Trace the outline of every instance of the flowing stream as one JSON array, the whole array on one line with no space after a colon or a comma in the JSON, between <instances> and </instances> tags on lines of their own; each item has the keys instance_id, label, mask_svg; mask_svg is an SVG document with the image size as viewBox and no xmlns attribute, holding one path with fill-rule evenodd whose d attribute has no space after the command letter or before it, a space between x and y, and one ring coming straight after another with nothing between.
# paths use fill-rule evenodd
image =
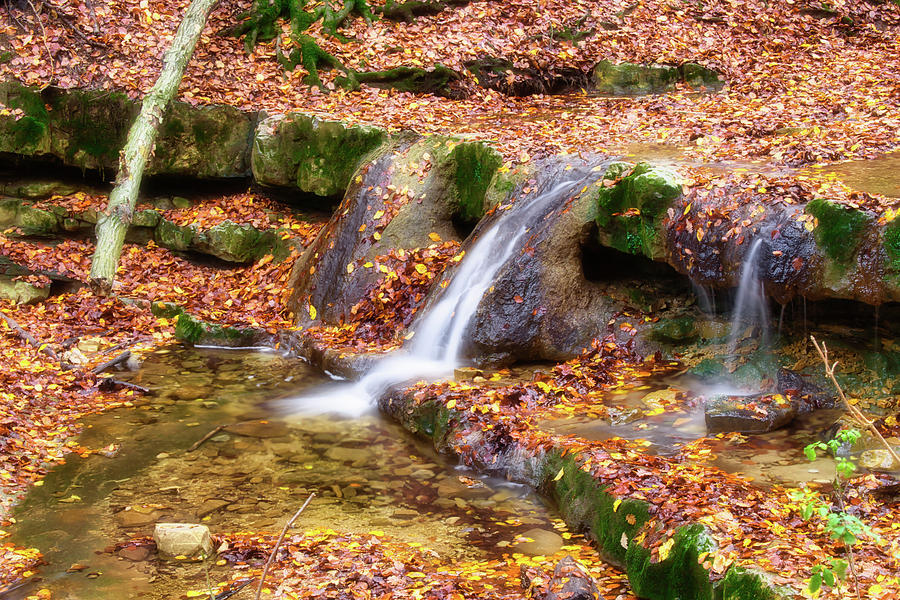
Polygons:
<instances>
[{"instance_id":1,"label":"flowing stream","mask_svg":"<svg viewBox=\"0 0 900 600\"><path fill-rule=\"evenodd\" d=\"M415 333L408 347L396 352L379 362L359 380L353 383L343 382L326 386L318 392L285 400L278 405L287 412L310 414L334 413L357 416L372 410L377 399L393 386L421 379L437 379L451 375L462 362L461 350L467 329L484 295L500 270L520 247L519 242L535 221L572 194L583 183L581 178L562 182L531 198L522 198L515 204L501 207L499 215L485 230L476 231L477 239L468 250L445 290L437 287L438 295L424 307L410 329Z\"/></svg>"},{"instance_id":2,"label":"flowing stream","mask_svg":"<svg viewBox=\"0 0 900 600\"><path fill-rule=\"evenodd\" d=\"M760 349L768 344L769 318L769 311L767 297L758 273L760 253L763 240L760 236L752 244L742 267L740 281L735 302L731 331L728 344L730 360L734 362L742 332L748 324L758 326L760 339Z\"/></svg>"}]
</instances>

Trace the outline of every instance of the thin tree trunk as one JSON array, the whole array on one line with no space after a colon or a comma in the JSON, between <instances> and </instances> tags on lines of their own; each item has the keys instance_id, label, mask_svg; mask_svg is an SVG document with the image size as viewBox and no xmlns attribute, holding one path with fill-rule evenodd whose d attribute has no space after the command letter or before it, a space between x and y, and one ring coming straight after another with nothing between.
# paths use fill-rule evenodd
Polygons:
<instances>
[{"instance_id":1,"label":"thin tree trunk","mask_svg":"<svg viewBox=\"0 0 900 600\"><path fill-rule=\"evenodd\" d=\"M155 143L159 127L169 103L176 94L185 70L210 13L218 0L192 0L165 56L159 78L143 100L140 113L129 131L125 147L120 153L119 166L115 187L111 193L106 211L99 217L96 229L97 244L92 260L90 284L95 293L106 296L111 291L126 232L131 222L144 170Z\"/></svg>"}]
</instances>

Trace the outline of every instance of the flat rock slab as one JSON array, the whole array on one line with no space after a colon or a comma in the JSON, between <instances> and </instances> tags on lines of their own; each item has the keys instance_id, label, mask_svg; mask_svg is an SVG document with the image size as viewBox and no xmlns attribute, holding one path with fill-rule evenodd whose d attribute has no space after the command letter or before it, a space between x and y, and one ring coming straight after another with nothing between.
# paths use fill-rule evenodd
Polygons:
<instances>
[{"instance_id":1,"label":"flat rock slab","mask_svg":"<svg viewBox=\"0 0 900 600\"><path fill-rule=\"evenodd\" d=\"M156 542L159 555L164 558L185 557L189 558L198 557L204 554L208 556L212 551L212 542L209 529L205 525L182 523L158 523L155 528L153 537Z\"/></svg>"},{"instance_id":2,"label":"flat rock slab","mask_svg":"<svg viewBox=\"0 0 900 600\"><path fill-rule=\"evenodd\" d=\"M223 429L232 434L249 437L264 438L282 437L288 434L290 430L283 422L263 420L255 420L251 421L246 421L227 426Z\"/></svg>"}]
</instances>

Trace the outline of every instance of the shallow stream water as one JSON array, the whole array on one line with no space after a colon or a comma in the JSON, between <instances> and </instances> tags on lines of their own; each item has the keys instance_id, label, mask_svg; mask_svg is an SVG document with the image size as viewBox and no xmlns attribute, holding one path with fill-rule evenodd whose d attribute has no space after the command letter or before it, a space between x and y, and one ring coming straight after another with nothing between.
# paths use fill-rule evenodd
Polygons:
<instances>
[{"instance_id":1,"label":"shallow stream water","mask_svg":"<svg viewBox=\"0 0 900 600\"><path fill-rule=\"evenodd\" d=\"M134 536L151 535L155 522L202 522L215 534L242 531L277 532L312 490L318 494L297 523L296 529L332 528L347 532L381 531L405 542L420 543L449 561L490 559L515 550L527 555L552 555L563 543L564 526L529 488L467 473L376 414L350 419L328 416L273 419L267 403L323 382L323 378L302 362L268 352L170 349L148 356L139 372L119 375L154 391L133 409L116 410L87 419L80 446L105 451L82 458L72 454L65 464L52 470L17 509L13 542L41 549L47 563L34 583L7 597L23 597L43 587L51 590L54 598L172 598L203 585L205 574L199 565L166 563L146 557L116 553L111 547ZM227 425L196 450L188 448L219 425ZM223 579L228 566L218 565L210 575L213 582ZM531 542L516 537L529 532Z\"/></svg>"}]
</instances>

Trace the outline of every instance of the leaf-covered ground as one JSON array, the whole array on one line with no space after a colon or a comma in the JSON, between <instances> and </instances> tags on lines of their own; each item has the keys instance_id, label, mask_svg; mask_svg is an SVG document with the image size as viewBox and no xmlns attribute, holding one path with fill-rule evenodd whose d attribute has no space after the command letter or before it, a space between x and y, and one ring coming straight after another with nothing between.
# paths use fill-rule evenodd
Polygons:
<instances>
[{"instance_id":1,"label":"leaf-covered ground","mask_svg":"<svg viewBox=\"0 0 900 600\"><path fill-rule=\"evenodd\" d=\"M408 22L352 20L343 33L353 38L345 44L313 29L321 45L355 68L446 65L461 71L468 60L489 57L509 59L519 70L553 76L571 69L586 71L601 59L680 64L692 60L719 71L728 83L722 93L699 94L687 88L662 96L605 99L583 93L515 98L477 87L471 77L461 84L468 96L458 100L368 88L324 94L301 83L302 69L286 76L273 58L275 45L260 45L248 58L239 39L215 36L250 6L249 0L223 0L213 14L178 96L195 104L222 103L271 113L295 109L330 117L428 133L468 134L494 142L510 164L558 151L614 153L651 144L674 146L685 160L723 162L727 175L689 168L691 194L735 193L735 198L767 204L807 199L816 194L866 207L893 219L896 199L855 193L821 176L785 168L877 156L900 147L900 10L895 3L840 0L825 5L805 0L692 2L523 0L516 2L473 2ZM73 441L83 414L131 403L132 391L102 392L89 369L124 347L136 349L170 341L174 325L149 314L149 301L172 301L203 319L275 329L291 324L283 308L290 260L277 264L265 258L250 266L222 270L199 265L154 246L126 246L117 298L99 300L82 288L29 307L0 306L33 336L62 353L75 348L89 360L83 368L65 371L41 349L30 346L5 322L0 322L0 482L3 519L11 502L68 452L86 452ZM684 447L682 462L644 454L639 444L622 440L590 442L554 438L533 425L537 414L580 411L597 403L572 382L592 380L595 387L620 387L629 370L624 362L601 378L590 356L556 368L552 379L523 386L433 386L420 389L422 395L470 412L473 426L505 429L517 443L569 445L586 471L615 483L617 492L647 496L668 528L683 518L698 519L713 528L723 548L709 563L717 574L734 561L761 564L796 585L823 552L836 552L816 523L803 523L781 489L763 491L707 465L721 444L739 440L709 439ZM124 89L137 98L151 86L187 1L137 0L9 2L0 13L0 75L32 84ZM395 344L393 321L384 317L384 307L404 308L392 316L408 320L417 296L457 249L437 241L433 247L403 256L386 256L354 268L385 268L392 276L358 307L359 320L343 330L317 332L325 341L359 350L360 340ZM341 541L343 549L354 543L396 580L399 597L483 596L486 588L431 563L427 553L365 536ZM865 592L872 598L895 598L900 558L896 510L867 494L881 482L871 474L855 481L850 503L886 540L883 545L866 545L859 557ZM0 253L29 268L50 270L84 282L93 248L90 242L71 239L52 245L3 236ZM165 215L169 220L209 227L227 218L239 223L266 224L266 199L224 198ZM305 590L321 556L341 534L324 533L292 541L273 581ZM0 584L28 576L39 560L34 549L0 547ZM507 563L486 579L501 598L506 592L496 575L512 578L519 566ZM302 243L314 236L317 227L297 221L283 223ZM576 25L593 33L575 44L554 33ZM104 202L102 197L75 196L55 200L75 207ZM422 586L398 560L428 573ZM668 538L665 530L647 542L659 552ZM522 397L535 399L533 414L520 407ZM352 563L334 565L339 573L356 572ZM327 592L328 578L315 582Z\"/></svg>"},{"instance_id":2,"label":"leaf-covered ground","mask_svg":"<svg viewBox=\"0 0 900 600\"><path fill-rule=\"evenodd\" d=\"M351 67L367 70L401 66L429 67L438 62L465 73L465 62L487 57L509 60L520 71L551 75L573 69L584 73L601 60L678 64L690 60L719 71L729 84L718 94L699 94L687 88L662 96L603 98L582 94L514 98L477 87L471 75L461 84L468 97L457 100L364 87L359 91L324 94L301 83L303 68L286 75L274 58L275 44L261 44L247 57L241 40L215 34L237 23L239 14L250 7L249 0L226 0L215 10L182 84L180 98L195 103L220 103L270 111L301 110L340 119L435 133L465 133L494 141L511 162L551 152L618 153L637 144L664 144L679 148L685 157L701 161L750 161L775 165L803 165L877 156L900 146L900 48L900 8L895 3L839 1L824 5L806 0L767 2L559 1L473 2L407 22L350 20L342 32L351 39L343 43L315 28L311 31L321 45ZM28 6L0 14L9 60L0 66L0 74L31 84L123 88L137 98L156 80L163 51L187 2L131 0L124 2L87 2L37 3L41 22ZM568 28L591 33L574 43L558 33ZM291 43L285 30L284 48Z\"/></svg>"}]
</instances>

